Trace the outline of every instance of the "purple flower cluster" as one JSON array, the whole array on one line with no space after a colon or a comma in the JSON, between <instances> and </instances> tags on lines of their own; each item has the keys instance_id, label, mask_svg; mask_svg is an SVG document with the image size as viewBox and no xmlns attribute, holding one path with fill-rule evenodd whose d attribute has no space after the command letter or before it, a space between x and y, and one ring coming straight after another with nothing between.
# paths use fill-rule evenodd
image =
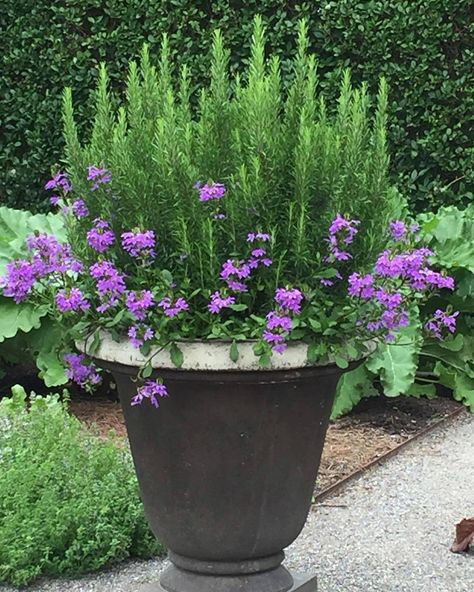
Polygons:
<instances>
[{"instance_id":1,"label":"purple flower cluster","mask_svg":"<svg viewBox=\"0 0 474 592\"><path fill-rule=\"evenodd\" d=\"M61 313L72 312L78 312L80 311L85 312L90 308L90 304L79 288L72 287L74 288L60 290L56 293L55 300L57 308Z\"/></svg>"},{"instance_id":2,"label":"purple flower cluster","mask_svg":"<svg viewBox=\"0 0 474 592\"><path fill-rule=\"evenodd\" d=\"M53 274L65 274L69 272L80 273L83 265L72 256L71 247L67 244L59 243L53 235L43 234L30 235L26 240L27 247L30 253L30 259L21 259L9 262L6 266L6 275L0 279L0 285L3 289L4 296L13 298L17 304L24 301L31 292L36 282Z\"/></svg>"},{"instance_id":3,"label":"purple flower cluster","mask_svg":"<svg viewBox=\"0 0 474 592\"><path fill-rule=\"evenodd\" d=\"M170 297L165 297L159 302L158 306L164 310L164 314L169 317L172 318L176 316L180 313L189 309L189 306L185 299L181 297L178 298L173 302Z\"/></svg>"},{"instance_id":4,"label":"purple flower cluster","mask_svg":"<svg viewBox=\"0 0 474 592\"><path fill-rule=\"evenodd\" d=\"M66 174L62 172L58 171L45 185L45 190L61 189L64 193L69 193L72 189L71 184Z\"/></svg>"},{"instance_id":5,"label":"purple flower cluster","mask_svg":"<svg viewBox=\"0 0 474 592\"><path fill-rule=\"evenodd\" d=\"M3 295L14 299L15 303L19 304L25 300L31 292L35 283L39 277L37 273L36 266L29 261L20 259L7 263L6 268L6 275L0 279L0 285L3 289Z\"/></svg>"},{"instance_id":6,"label":"purple flower cluster","mask_svg":"<svg viewBox=\"0 0 474 592\"><path fill-rule=\"evenodd\" d=\"M266 317L266 327L263 333L263 339L272 346L272 350L276 353L282 354L286 350L287 346L285 342L293 326L291 317L277 312L278 311L270 311Z\"/></svg>"},{"instance_id":7,"label":"purple flower cluster","mask_svg":"<svg viewBox=\"0 0 474 592\"><path fill-rule=\"evenodd\" d=\"M98 218L93 221L93 228L88 231L87 238L89 244L96 252L103 253L115 242L115 236L108 222Z\"/></svg>"},{"instance_id":8,"label":"purple flower cluster","mask_svg":"<svg viewBox=\"0 0 474 592\"><path fill-rule=\"evenodd\" d=\"M344 245L350 245L358 232L359 220L353 220L343 217L338 213L330 225L328 238L330 254L326 261L344 261L348 260L352 257L350 253L344 250L343 251Z\"/></svg>"},{"instance_id":9,"label":"purple flower cluster","mask_svg":"<svg viewBox=\"0 0 474 592\"><path fill-rule=\"evenodd\" d=\"M195 184L195 188L199 190L199 201L204 202L215 200L219 200L226 194L226 189L224 185L220 183L214 183L202 185L203 184L199 182Z\"/></svg>"},{"instance_id":10,"label":"purple flower cluster","mask_svg":"<svg viewBox=\"0 0 474 592\"><path fill-rule=\"evenodd\" d=\"M247 242L252 243L256 242L254 241L268 242L271 240L271 236L269 235L270 234L257 232L258 233L248 233L247 238Z\"/></svg>"},{"instance_id":11,"label":"purple flower cluster","mask_svg":"<svg viewBox=\"0 0 474 592\"><path fill-rule=\"evenodd\" d=\"M145 231L136 230L128 232L121 233L121 239L122 245L125 251L135 258L141 257L142 258L155 258L155 253L154 249L155 245L155 233L150 230Z\"/></svg>"},{"instance_id":12,"label":"purple flower cluster","mask_svg":"<svg viewBox=\"0 0 474 592\"><path fill-rule=\"evenodd\" d=\"M110 172L105 168L101 168L94 165L88 167L88 173L87 180L94 182L91 188L91 191L94 191L98 189L100 185L110 183L112 178Z\"/></svg>"},{"instance_id":13,"label":"purple flower cluster","mask_svg":"<svg viewBox=\"0 0 474 592\"><path fill-rule=\"evenodd\" d=\"M250 265L246 262L242 260L238 261L231 259L229 259L223 264L220 276L226 283L229 288L234 292L244 292L248 291L246 284L238 280L247 279L251 273Z\"/></svg>"},{"instance_id":14,"label":"purple flower cluster","mask_svg":"<svg viewBox=\"0 0 474 592\"><path fill-rule=\"evenodd\" d=\"M159 407L158 397L168 397L168 392L166 386L161 383L157 380L147 380L144 385L138 388L136 396L132 398L131 405L140 405L144 399L148 399L155 408Z\"/></svg>"},{"instance_id":15,"label":"purple flower cluster","mask_svg":"<svg viewBox=\"0 0 474 592\"><path fill-rule=\"evenodd\" d=\"M72 212L77 219L81 219L86 217L89 215L89 211L85 202L83 199L77 199L72 203L71 208Z\"/></svg>"},{"instance_id":16,"label":"purple flower cluster","mask_svg":"<svg viewBox=\"0 0 474 592\"><path fill-rule=\"evenodd\" d=\"M299 315L301 312L301 304L304 298L302 292L296 288L278 288L275 293L275 301L277 305L276 309L269 312L266 317L266 327L263 333L263 337L264 341L271 345L274 352L282 354L287 347L286 341L293 327L292 319L290 315Z\"/></svg>"},{"instance_id":17,"label":"purple flower cluster","mask_svg":"<svg viewBox=\"0 0 474 592\"><path fill-rule=\"evenodd\" d=\"M235 297L231 296L227 296L223 295L220 291L216 291L211 295L211 299L208 306L209 311L213 314L218 314L223 308L227 308L236 303Z\"/></svg>"},{"instance_id":18,"label":"purple flower cluster","mask_svg":"<svg viewBox=\"0 0 474 592\"><path fill-rule=\"evenodd\" d=\"M54 273L58 273L63 274L69 271L76 273L80 273L83 268L82 264L73 257L70 245L66 243L59 243L55 236L44 233L29 235L26 240L27 249L32 253L32 262L39 278Z\"/></svg>"},{"instance_id":19,"label":"purple flower cluster","mask_svg":"<svg viewBox=\"0 0 474 592\"><path fill-rule=\"evenodd\" d=\"M144 320L148 311L154 304L154 300L152 292L148 290L141 291L132 291L128 292L126 299L126 304L127 308L132 315L138 320Z\"/></svg>"},{"instance_id":20,"label":"purple flower cluster","mask_svg":"<svg viewBox=\"0 0 474 592\"><path fill-rule=\"evenodd\" d=\"M138 349L147 341L151 340L154 336L154 331L148 326L144 324L138 324L130 327L128 331L128 335L133 346Z\"/></svg>"},{"instance_id":21,"label":"purple flower cluster","mask_svg":"<svg viewBox=\"0 0 474 592\"><path fill-rule=\"evenodd\" d=\"M437 339L442 340L445 332L454 333L456 330L456 318L459 314L459 312L455 312L450 314L446 311L442 311L441 309L437 309L434 315L425 325L426 330Z\"/></svg>"},{"instance_id":22,"label":"purple flower cluster","mask_svg":"<svg viewBox=\"0 0 474 592\"><path fill-rule=\"evenodd\" d=\"M432 251L426 248L419 248L397 254L393 254L390 250L386 250L378 257L375 267L375 273L384 278L399 279L404 281L412 288L419 291L424 291L430 288L446 288L452 290L454 289L454 279L449 276L445 276L440 273L430 269L428 259L433 255Z\"/></svg>"},{"instance_id":23,"label":"purple flower cluster","mask_svg":"<svg viewBox=\"0 0 474 592\"><path fill-rule=\"evenodd\" d=\"M71 354L73 353L64 355L64 359L67 365L66 374L69 379L87 390L91 390L101 382L101 377L96 368L92 363L87 363L84 354Z\"/></svg>"},{"instance_id":24,"label":"purple flower cluster","mask_svg":"<svg viewBox=\"0 0 474 592\"><path fill-rule=\"evenodd\" d=\"M301 291L295 288L291 289L287 288L277 288L275 295L275 300L280 306L283 311L287 312L291 312L294 314L300 314L301 310L301 303L303 299L303 295Z\"/></svg>"},{"instance_id":25,"label":"purple flower cluster","mask_svg":"<svg viewBox=\"0 0 474 592\"><path fill-rule=\"evenodd\" d=\"M97 309L98 312L103 312L115 306L119 303L121 296L125 293L126 287L124 277L110 261L99 261L90 267L90 274L92 278L96 280L96 288L102 303Z\"/></svg>"},{"instance_id":26,"label":"purple flower cluster","mask_svg":"<svg viewBox=\"0 0 474 592\"><path fill-rule=\"evenodd\" d=\"M395 337L395 331L409 324L408 302L413 295L421 294L435 288L441 288L454 289L454 279L431 269L429 259L433 255L432 251L426 248L407 248L403 251L395 252L386 249L378 258L375 265L374 273L363 275L354 272L348 279L348 293L352 296L371 303L376 315L366 322L367 330L374 332L379 331L384 332L386 341L393 341ZM403 223L397 221L391 226L392 236L398 242L407 242L407 229ZM444 319L440 318L431 320L430 330L434 335L440 334L438 324Z\"/></svg>"}]
</instances>

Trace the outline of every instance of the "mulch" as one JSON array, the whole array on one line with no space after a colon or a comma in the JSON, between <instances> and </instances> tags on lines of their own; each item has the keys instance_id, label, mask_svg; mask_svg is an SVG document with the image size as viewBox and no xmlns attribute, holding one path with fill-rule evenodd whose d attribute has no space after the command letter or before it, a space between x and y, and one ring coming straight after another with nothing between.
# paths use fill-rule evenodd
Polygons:
<instances>
[{"instance_id":1,"label":"mulch","mask_svg":"<svg viewBox=\"0 0 474 592\"><path fill-rule=\"evenodd\" d=\"M441 397L432 400L401 397L392 399L381 396L363 401L351 414L332 423L329 427L320 467L316 490L316 494L324 490L383 456L398 446L449 415L461 405L449 398ZM71 412L89 427L94 427L103 438L108 438L113 431L119 439L126 439L126 431L122 413L119 403L104 396L94 397L74 395L70 404Z\"/></svg>"}]
</instances>

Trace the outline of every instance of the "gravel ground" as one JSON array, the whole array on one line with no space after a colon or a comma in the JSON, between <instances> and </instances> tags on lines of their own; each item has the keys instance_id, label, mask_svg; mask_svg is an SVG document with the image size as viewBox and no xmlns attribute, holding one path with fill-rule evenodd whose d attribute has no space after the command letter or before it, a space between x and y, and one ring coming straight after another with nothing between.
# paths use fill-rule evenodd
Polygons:
<instances>
[{"instance_id":1,"label":"gravel ground","mask_svg":"<svg viewBox=\"0 0 474 592\"><path fill-rule=\"evenodd\" d=\"M464 416L410 445L395 457L353 482L339 496L333 496L314 508L300 537L288 550L286 565L294 570L316 572L319 576L319 592L474 592L474 553L456 555L448 551L454 537L454 525L463 518L474 516L474 416ZM153 581L167 563L166 561L129 562L117 568L75 580L43 581L29 588L29 592L135 592L140 584ZM18 592L14 587L0 587L0 592Z\"/></svg>"}]
</instances>

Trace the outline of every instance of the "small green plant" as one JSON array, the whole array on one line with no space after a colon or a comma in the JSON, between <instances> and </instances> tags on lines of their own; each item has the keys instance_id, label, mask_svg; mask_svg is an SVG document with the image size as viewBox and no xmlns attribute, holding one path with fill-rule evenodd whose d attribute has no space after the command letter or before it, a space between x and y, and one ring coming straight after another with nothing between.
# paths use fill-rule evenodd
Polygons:
<instances>
[{"instance_id":1,"label":"small green plant","mask_svg":"<svg viewBox=\"0 0 474 592\"><path fill-rule=\"evenodd\" d=\"M122 560L130 556L149 557L160 553L162 548L148 529L138 491L136 480L128 453L120 449L111 441L104 442L83 428L79 421L68 413L67 406L58 395L38 396L32 394L28 399L23 387L14 386L12 398L4 398L0 404L0 582L23 586L41 576L74 575L98 569L108 564Z\"/></svg>"}]
</instances>

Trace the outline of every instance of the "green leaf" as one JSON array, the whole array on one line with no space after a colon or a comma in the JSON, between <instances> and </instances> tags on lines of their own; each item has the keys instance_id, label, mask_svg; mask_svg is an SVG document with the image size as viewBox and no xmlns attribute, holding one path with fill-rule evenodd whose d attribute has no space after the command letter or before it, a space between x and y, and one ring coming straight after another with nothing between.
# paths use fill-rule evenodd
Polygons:
<instances>
[{"instance_id":1,"label":"green leaf","mask_svg":"<svg viewBox=\"0 0 474 592\"><path fill-rule=\"evenodd\" d=\"M247 305L242 303L236 303L238 304L233 304L228 307L229 308L237 312L240 312L248 309Z\"/></svg>"},{"instance_id":2,"label":"green leaf","mask_svg":"<svg viewBox=\"0 0 474 592\"><path fill-rule=\"evenodd\" d=\"M436 392L436 388L435 384L421 384L416 382L410 386L407 394L416 398L425 397L431 399L436 398L437 394Z\"/></svg>"},{"instance_id":3,"label":"green leaf","mask_svg":"<svg viewBox=\"0 0 474 592\"><path fill-rule=\"evenodd\" d=\"M418 357L420 346L416 338L419 327L419 323L413 323L410 326L405 328L401 333L397 343L391 344L380 344L377 349L368 359L367 364L367 368L372 372L379 375L386 395L392 397L407 393L414 383L418 362Z\"/></svg>"},{"instance_id":4,"label":"green leaf","mask_svg":"<svg viewBox=\"0 0 474 592\"><path fill-rule=\"evenodd\" d=\"M48 310L48 306L39 306L28 303L24 303L16 304L12 299L0 297L0 342L15 336L18 331L29 332L33 329L38 329L41 324L41 319L46 316Z\"/></svg>"},{"instance_id":5,"label":"green leaf","mask_svg":"<svg viewBox=\"0 0 474 592\"><path fill-rule=\"evenodd\" d=\"M259 359L259 365L262 367L266 367L270 366L271 362L271 358L270 354L266 353L265 353L261 355Z\"/></svg>"},{"instance_id":6,"label":"green leaf","mask_svg":"<svg viewBox=\"0 0 474 592\"><path fill-rule=\"evenodd\" d=\"M68 381L63 363L60 360L56 351L50 351L40 350L36 358L36 362L37 366L40 371L39 375L47 387L59 386L67 383Z\"/></svg>"},{"instance_id":7,"label":"green leaf","mask_svg":"<svg viewBox=\"0 0 474 592\"><path fill-rule=\"evenodd\" d=\"M232 362L236 363L237 362L239 358L239 354L238 347L236 341L233 341L230 347L229 356Z\"/></svg>"},{"instance_id":8,"label":"green leaf","mask_svg":"<svg viewBox=\"0 0 474 592\"><path fill-rule=\"evenodd\" d=\"M348 368L349 364L347 360L341 356L337 355L335 357L335 362L338 367L342 369L344 369Z\"/></svg>"},{"instance_id":9,"label":"green leaf","mask_svg":"<svg viewBox=\"0 0 474 592\"><path fill-rule=\"evenodd\" d=\"M171 360L175 367L180 368L182 367L184 361L184 357L182 352L180 348L174 342L171 344L170 351L170 356Z\"/></svg>"},{"instance_id":10,"label":"green leaf","mask_svg":"<svg viewBox=\"0 0 474 592\"><path fill-rule=\"evenodd\" d=\"M319 344L315 344L313 343L308 346L307 353L307 360L309 364L314 364L319 359L320 355L320 348Z\"/></svg>"},{"instance_id":11,"label":"green leaf","mask_svg":"<svg viewBox=\"0 0 474 592\"><path fill-rule=\"evenodd\" d=\"M378 396L378 392L373 385L374 376L367 368L365 364L362 364L355 369L343 374L338 383L337 388L336 395L331 415L331 419L336 419L351 411L360 401L363 398L374 396Z\"/></svg>"},{"instance_id":12,"label":"green leaf","mask_svg":"<svg viewBox=\"0 0 474 592\"><path fill-rule=\"evenodd\" d=\"M144 378L149 378L151 375L153 371L151 364L147 363L142 369L140 375Z\"/></svg>"}]
</instances>

